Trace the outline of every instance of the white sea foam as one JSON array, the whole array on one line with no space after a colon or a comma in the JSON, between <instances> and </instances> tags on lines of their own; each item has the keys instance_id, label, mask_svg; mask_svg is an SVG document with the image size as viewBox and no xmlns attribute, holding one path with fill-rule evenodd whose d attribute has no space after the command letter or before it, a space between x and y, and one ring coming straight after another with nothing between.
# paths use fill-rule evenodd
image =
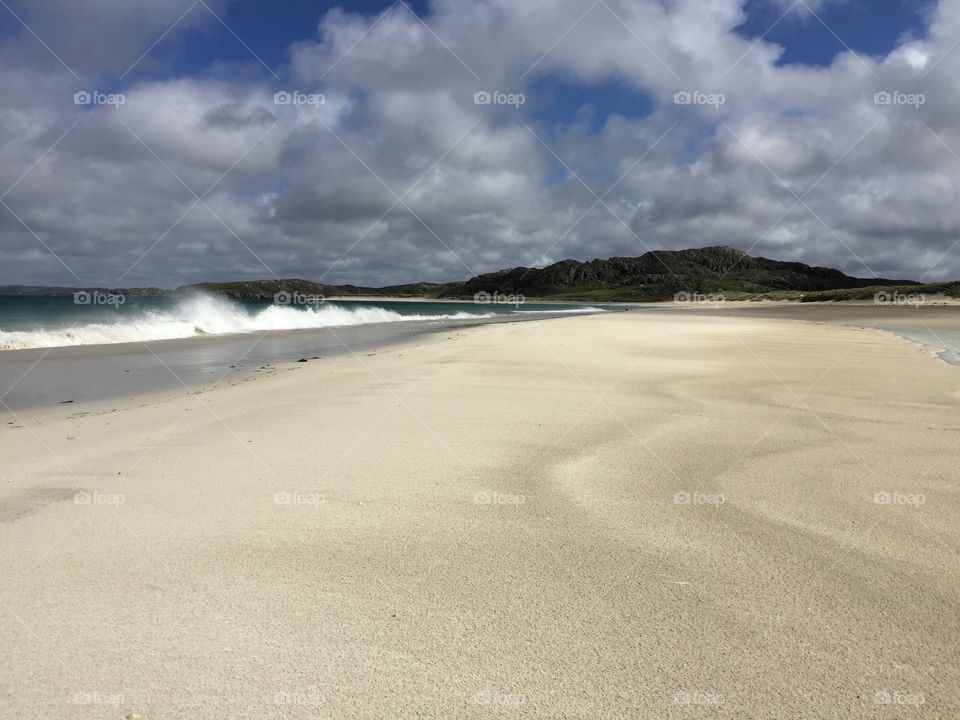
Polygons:
<instances>
[{"instance_id":1,"label":"white sea foam","mask_svg":"<svg viewBox=\"0 0 960 720\"><path fill-rule=\"evenodd\" d=\"M210 335L350 326L363 324L437 320L486 318L494 317L494 313L476 313L456 312L439 315L412 314L404 315L382 307L344 307L332 303L313 307L297 307L274 305L252 311L235 302L211 296L195 296L181 301L169 309L161 311L144 311L134 315L121 316L116 322L82 324L71 327L44 328L26 331L0 331L0 349L11 349L136 342Z\"/></svg>"}]
</instances>

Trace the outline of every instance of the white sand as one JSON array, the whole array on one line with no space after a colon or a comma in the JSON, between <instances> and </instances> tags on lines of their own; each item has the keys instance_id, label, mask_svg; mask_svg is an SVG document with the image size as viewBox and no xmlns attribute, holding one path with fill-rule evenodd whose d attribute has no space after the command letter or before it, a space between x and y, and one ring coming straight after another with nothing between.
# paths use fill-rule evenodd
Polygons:
<instances>
[{"instance_id":1,"label":"white sand","mask_svg":"<svg viewBox=\"0 0 960 720\"><path fill-rule=\"evenodd\" d=\"M917 346L878 331L777 320L618 313L477 328L375 353L288 366L272 376L199 394L175 393L127 410L66 406L58 413L21 417L27 427L0 426L0 717L6 718L369 718L462 717L639 718L960 718L960 484L960 369L945 365ZM877 492L899 493L890 505L874 502Z\"/></svg>"}]
</instances>

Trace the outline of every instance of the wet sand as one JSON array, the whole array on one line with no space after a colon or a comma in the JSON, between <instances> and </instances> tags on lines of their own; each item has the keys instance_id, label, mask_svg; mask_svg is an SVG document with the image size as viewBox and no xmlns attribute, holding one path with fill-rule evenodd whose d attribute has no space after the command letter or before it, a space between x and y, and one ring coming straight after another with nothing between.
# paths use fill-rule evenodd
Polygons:
<instances>
[{"instance_id":1,"label":"wet sand","mask_svg":"<svg viewBox=\"0 0 960 720\"><path fill-rule=\"evenodd\" d=\"M431 334L491 323L531 321L529 317L503 316L492 318L393 322L351 326L210 336L158 341L0 351L0 411L19 413L25 410L56 407L59 403L86 403L104 400L137 401L140 396L183 388L199 390L223 383L228 385L251 379L253 374L275 371L277 366L304 358L327 357L374 351L378 348L412 342Z\"/></svg>"}]
</instances>

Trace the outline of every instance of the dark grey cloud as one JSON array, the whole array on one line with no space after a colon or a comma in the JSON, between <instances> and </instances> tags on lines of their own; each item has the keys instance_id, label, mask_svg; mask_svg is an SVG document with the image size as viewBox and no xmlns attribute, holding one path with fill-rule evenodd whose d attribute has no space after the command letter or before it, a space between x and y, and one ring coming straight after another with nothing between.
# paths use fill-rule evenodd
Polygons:
<instances>
[{"instance_id":1,"label":"dark grey cloud","mask_svg":"<svg viewBox=\"0 0 960 720\"><path fill-rule=\"evenodd\" d=\"M228 0L105 0L78 2L74 0L8 0L9 12L18 18L9 22L18 26L25 25L24 31L7 42L23 60L54 71L66 70L83 78L104 74L120 75L141 64L144 69L159 69L167 58L161 53L166 47L159 44L167 37L176 38L178 33L200 27L216 21L212 13L222 14ZM155 49L160 45L156 53L145 55L147 49Z\"/></svg>"}]
</instances>

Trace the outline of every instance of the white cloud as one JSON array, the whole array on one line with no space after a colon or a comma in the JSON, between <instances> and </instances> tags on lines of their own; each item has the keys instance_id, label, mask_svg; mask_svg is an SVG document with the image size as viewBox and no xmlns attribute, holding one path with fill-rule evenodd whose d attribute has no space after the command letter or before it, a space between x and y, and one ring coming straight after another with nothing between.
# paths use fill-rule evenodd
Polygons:
<instances>
[{"instance_id":1,"label":"white cloud","mask_svg":"<svg viewBox=\"0 0 960 720\"><path fill-rule=\"evenodd\" d=\"M122 107L81 108L71 102L78 81L20 36L0 46L0 78L0 189L5 189L46 152L3 201L87 283L173 284L215 277L289 275L368 283L453 279L506 266L723 243L761 254L835 266L860 274L921 276L960 235L956 177L960 164L959 50L951 50L960 21L960 1L942 0L927 40L910 40L879 60L844 53L828 68L777 67L778 47L745 39L732 32L744 17L738 0L608 1L589 9L563 1L441 0L423 22L400 5L381 18L333 11L322 20L316 40L294 46L282 81L202 76L130 81ZM62 39L63 51L95 81L101 68L122 69L149 46L180 5L164 2L141 12L47 1L36 6L36 20L60 43L61 22L95 22L126 38L84 54L81 42ZM536 95L537 79L547 74L583 84L615 79L650 95L655 105L649 117L610 116L598 133L585 124L548 121ZM0 282L75 282L19 221L0 207ZM523 106L476 105L473 94L481 90L526 94ZM322 105L275 105L272 94L280 88L324 95ZM673 104L679 89L725 96L723 104ZM878 91L923 96L923 104L875 104ZM959 253L948 255L928 277L960 276ZM80 121L52 150L47 150L74 121ZM216 182L203 205L194 200Z\"/></svg>"}]
</instances>

